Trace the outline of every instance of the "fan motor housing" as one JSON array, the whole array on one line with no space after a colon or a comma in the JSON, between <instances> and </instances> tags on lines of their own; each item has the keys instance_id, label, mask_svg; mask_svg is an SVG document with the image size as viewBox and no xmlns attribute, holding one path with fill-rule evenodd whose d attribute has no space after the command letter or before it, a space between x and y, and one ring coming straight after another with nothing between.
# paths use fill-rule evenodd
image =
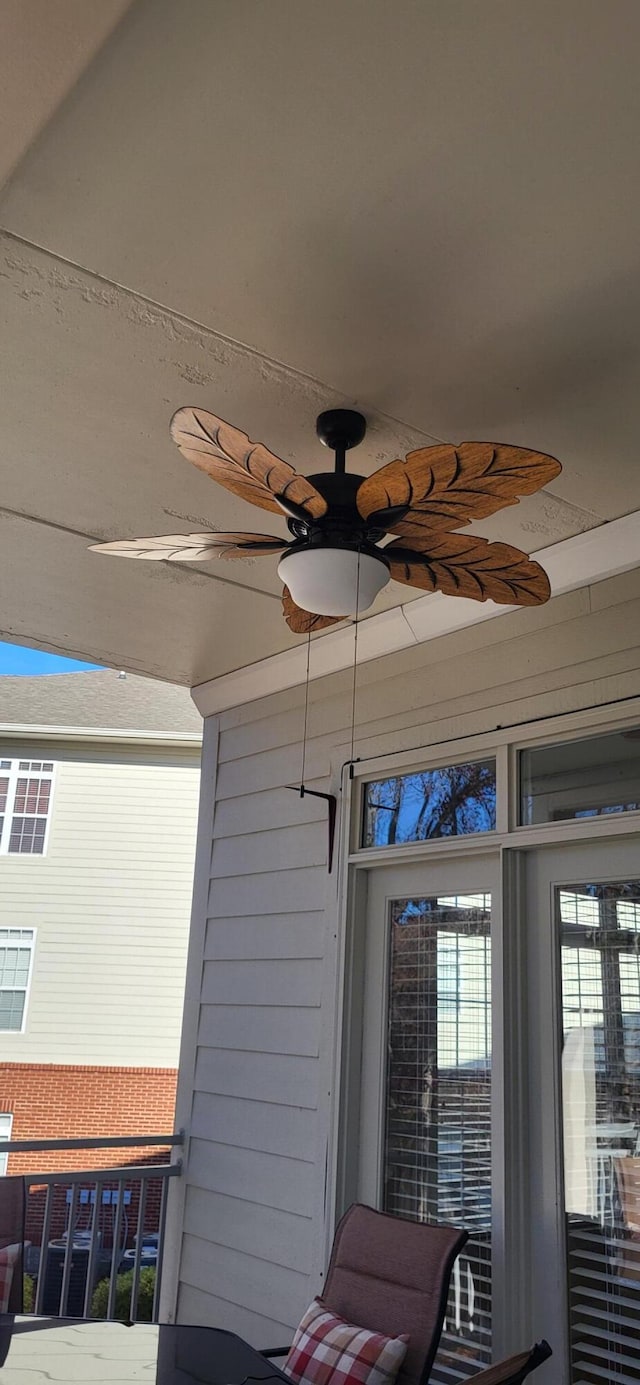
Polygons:
<instances>
[{"instance_id":1,"label":"fan motor housing","mask_svg":"<svg viewBox=\"0 0 640 1385\"><path fill-rule=\"evenodd\" d=\"M327 502L331 513L343 513L353 519L362 522L357 509L356 498L359 488L365 478L361 475L348 472L328 472L308 476L308 480L319 492Z\"/></svg>"}]
</instances>

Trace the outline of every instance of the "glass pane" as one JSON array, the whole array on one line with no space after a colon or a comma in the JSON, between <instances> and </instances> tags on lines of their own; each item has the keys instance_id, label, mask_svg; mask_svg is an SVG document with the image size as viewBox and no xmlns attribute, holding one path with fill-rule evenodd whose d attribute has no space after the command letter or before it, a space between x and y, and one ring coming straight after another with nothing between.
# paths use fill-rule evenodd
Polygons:
<instances>
[{"instance_id":1,"label":"glass pane","mask_svg":"<svg viewBox=\"0 0 640 1385\"><path fill-rule=\"evenodd\" d=\"M365 786L364 820L362 845L366 847L390 845L494 830L496 825L496 782L495 761L489 760L443 767L371 782Z\"/></svg>"},{"instance_id":2,"label":"glass pane","mask_svg":"<svg viewBox=\"0 0 640 1385\"><path fill-rule=\"evenodd\" d=\"M35 933L32 929L8 928L0 928L0 946L10 943L13 945L19 945L20 943L31 944Z\"/></svg>"},{"instance_id":3,"label":"glass pane","mask_svg":"<svg viewBox=\"0 0 640 1385\"><path fill-rule=\"evenodd\" d=\"M617 1380L640 1381L640 881L610 884L580 884L556 889L556 915L561 946L562 1003L564 1038L562 1070L566 1224L567 1228L572 1382L576 1385Z\"/></svg>"},{"instance_id":4,"label":"glass pane","mask_svg":"<svg viewBox=\"0 0 640 1385\"><path fill-rule=\"evenodd\" d=\"M0 990L0 1031L19 1031L22 1027L25 999L25 991Z\"/></svg>"},{"instance_id":5,"label":"glass pane","mask_svg":"<svg viewBox=\"0 0 640 1385\"><path fill-rule=\"evenodd\" d=\"M14 806L14 812L21 814L25 813L30 814L42 813L46 814L48 809L51 781L34 778L18 778Z\"/></svg>"},{"instance_id":6,"label":"glass pane","mask_svg":"<svg viewBox=\"0 0 640 1385\"><path fill-rule=\"evenodd\" d=\"M384 1209L415 1220L443 1222L466 1227L472 1235L455 1267L444 1333L430 1380L434 1382L465 1380L490 1359L491 1325L491 1157L490 1128L491 1054L490 970L490 895L484 894L394 901L391 907L390 978L384 1167Z\"/></svg>"},{"instance_id":7,"label":"glass pane","mask_svg":"<svg viewBox=\"0 0 640 1385\"><path fill-rule=\"evenodd\" d=\"M12 987L18 985L26 985L28 978L31 951L30 947L22 948L0 946L0 987Z\"/></svg>"},{"instance_id":8,"label":"glass pane","mask_svg":"<svg viewBox=\"0 0 640 1385\"><path fill-rule=\"evenodd\" d=\"M11 831L9 843L9 852L17 854L42 854L44 849L44 841L46 826L46 818L37 818L18 816L14 816L12 820Z\"/></svg>"},{"instance_id":9,"label":"glass pane","mask_svg":"<svg viewBox=\"0 0 640 1385\"><path fill-rule=\"evenodd\" d=\"M629 730L523 751L520 755L520 823L526 825L614 814L640 809L640 730Z\"/></svg>"}]
</instances>

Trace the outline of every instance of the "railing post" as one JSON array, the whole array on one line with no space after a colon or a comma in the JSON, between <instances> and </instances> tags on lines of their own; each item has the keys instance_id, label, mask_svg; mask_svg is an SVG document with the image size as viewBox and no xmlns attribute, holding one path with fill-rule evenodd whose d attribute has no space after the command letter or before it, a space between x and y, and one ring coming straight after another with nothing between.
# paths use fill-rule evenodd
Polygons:
<instances>
[{"instance_id":1,"label":"railing post","mask_svg":"<svg viewBox=\"0 0 640 1385\"><path fill-rule=\"evenodd\" d=\"M95 1194L94 1209L91 1227L91 1234L83 1310L84 1318L89 1318L93 1293L93 1284L100 1231L100 1211L103 1183L97 1179L95 1186Z\"/></svg>"},{"instance_id":2,"label":"railing post","mask_svg":"<svg viewBox=\"0 0 640 1385\"><path fill-rule=\"evenodd\" d=\"M55 1188L55 1184L49 1183L47 1187L42 1231L36 1295L34 1305L34 1314L38 1316L42 1314L47 1262L47 1252L53 1200ZM30 1185L27 1178L27 1184L30 1194Z\"/></svg>"},{"instance_id":3,"label":"railing post","mask_svg":"<svg viewBox=\"0 0 640 1385\"><path fill-rule=\"evenodd\" d=\"M108 1298L107 1319L111 1320L114 1315L120 1250L119 1249L124 1197L124 1179L118 1181L117 1194L117 1204L115 1221L113 1231L112 1255Z\"/></svg>"},{"instance_id":4,"label":"railing post","mask_svg":"<svg viewBox=\"0 0 640 1385\"><path fill-rule=\"evenodd\" d=\"M74 1183L71 1189L71 1195L64 1262L60 1297L59 1316L65 1316L68 1304L68 1297L72 1265L74 1234L78 1189L78 1185Z\"/></svg>"},{"instance_id":5,"label":"railing post","mask_svg":"<svg viewBox=\"0 0 640 1385\"><path fill-rule=\"evenodd\" d=\"M164 1178L162 1187L159 1228L158 1253L152 1312L152 1321L157 1322L158 1308L162 1275L162 1268L164 1251L168 1188L168 1180Z\"/></svg>"},{"instance_id":6,"label":"railing post","mask_svg":"<svg viewBox=\"0 0 640 1385\"><path fill-rule=\"evenodd\" d=\"M130 1307L130 1316L132 1321L136 1321L138 1310L138 1298L145 1215L148 1180L143 1176L140 1181L140 1190L135 1245L135 1250ZM156 1268L156 1278L158 1274L158 1262Z\"/></svg>"}]
</instances>

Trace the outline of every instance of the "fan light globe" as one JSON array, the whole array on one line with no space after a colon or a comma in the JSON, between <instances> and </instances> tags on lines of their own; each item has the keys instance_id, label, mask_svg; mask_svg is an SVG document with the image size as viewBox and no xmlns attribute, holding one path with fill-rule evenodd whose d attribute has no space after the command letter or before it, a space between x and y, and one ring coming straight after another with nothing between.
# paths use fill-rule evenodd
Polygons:
<instances>
[{"instance_id":1,"label":"fan light globe","mask_svg":"<svg viewBox=\"0 0 640 1385\"><path fill-rule=\"evenodd\" d=\"M279 563L278 574L289 589L293 601L304 610L316 614L336 617L358 614L369 608L379 592L389 580L390 572L384 560L356 550L339 547L314 547L295 550L285 555Z\"/></svg>"}]
</instances>

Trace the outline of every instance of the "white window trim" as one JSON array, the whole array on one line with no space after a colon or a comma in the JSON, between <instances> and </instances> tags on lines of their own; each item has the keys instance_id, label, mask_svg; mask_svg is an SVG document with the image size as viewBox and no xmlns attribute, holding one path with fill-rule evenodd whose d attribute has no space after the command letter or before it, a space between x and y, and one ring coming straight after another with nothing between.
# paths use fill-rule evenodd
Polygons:
<instances>
[{"instance_id":1,"label":"white window trim","mask_svg":"<svg viewBox=\"0 0 640 1385\"><path fill-rule=\"evenodd\" d=\"M34 964L37 936L37 928L29 926L24 927L20 925L8 924L3 925L3 929L14 930L18 932L31 932L31 936L29 968L25 989L25 999L22 1017L21 1029L0 1029L0 1033L4 1038L23 1035L26 1031ZM0 985L0 991L11 988Z\"/></svg>"},{"instance_id":2,"label":"white window trim","mask_svg":"<svg viewBox=\"0 0 640 1385\"><path fill-rule=\"evenodd\" d=\"M630 811L606 817L517 826L518 798L518 756L520 751L619 731L640 725L640 698L630 698L616 708L604 706L519 725L468 737L451 738L448 742L409 748L357 762L352 781L341 764L343 808L341 848L346 848L345 858L350 865L384 864L405 858L412 859L444 849L453 851L481 849L494 842L502 846L521 847L610 835L623 836L640 829L640 811ZM497 780L497 828L492 832L463 834L454 838L440 838L391 846L365 847L359 845L365 783L372 779L409 773L496 756Z\"/></svg>"},{"instance_id":3,"label":"white window trim","mask_svg":"<svg viewBox=\"0 0 640 1385\"><path fill-rule=\"evenodd\" d=\"M14 1114L11 1112L0 1111L0 1121L4 1120L8 1120L8 1128L5 1132L0 1125L0 1140L10 1141L12 1132ZM0 1152L0 1177L6 1175L9 1156L9 1154Z\"/></svg>"},{"instance_id":4,"label":"white window trim","mask_svg":"<svg viewBox=\"0 0 640 1385\"><path fill-rule=\"evenodd\" d=\"M4 815L4 823L0 836L0 856L9 856L14 860L40 860L47 856L53 803L55 782L55 762L44 756L38 757L41 763L46 762L54 764L52 771L27 771L18 769L23 761L33 762L32 758L25 754L14 758L0 754L0 760L10 760L9 770L0 770L0 777L8 777L9 781L6 809ZM18 779L28 776L49 780L51 786L46 821L42 853L24 852L9 852L9 846ZM25 816L43 816L41 814Z\"/></svg>"}]
</instances>

